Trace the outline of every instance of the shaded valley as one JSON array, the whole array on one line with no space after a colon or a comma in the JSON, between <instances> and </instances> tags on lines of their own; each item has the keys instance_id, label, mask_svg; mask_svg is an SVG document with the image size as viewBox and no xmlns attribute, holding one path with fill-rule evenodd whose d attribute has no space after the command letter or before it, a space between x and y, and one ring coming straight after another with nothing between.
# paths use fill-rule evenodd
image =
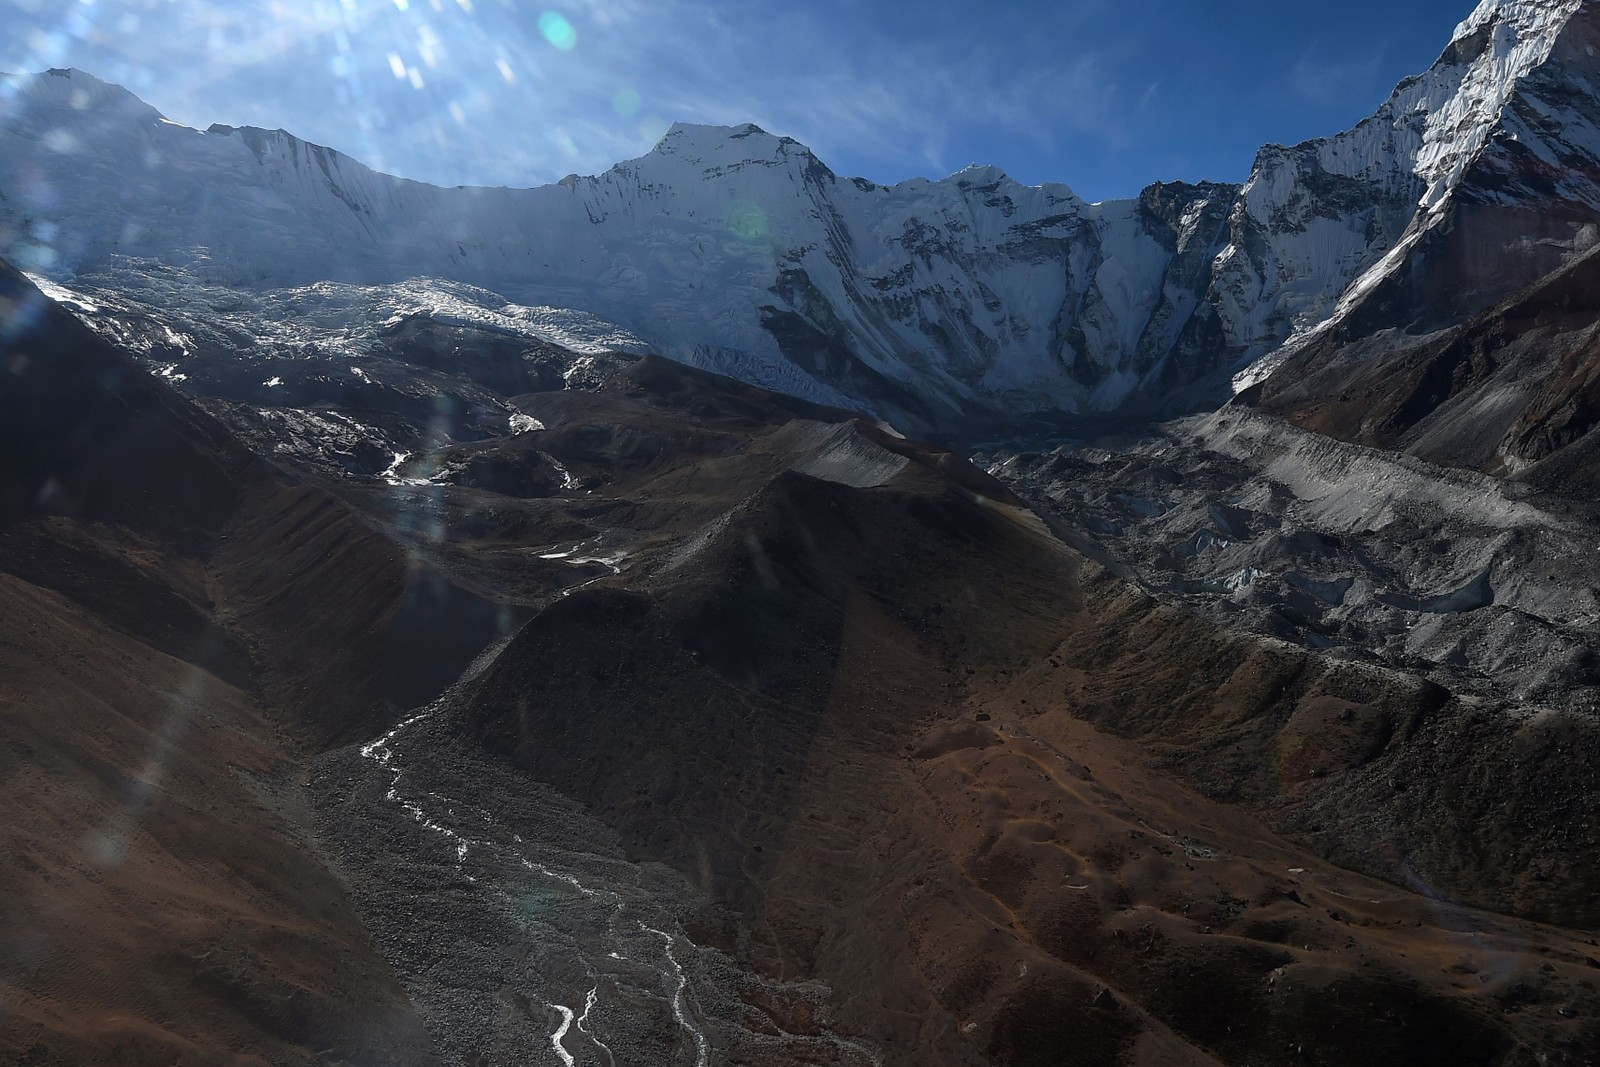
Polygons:
<instances>
[{"instance_id":1,"label":"shaded valley","mask_svg":"<svg viewBox=\"0 0 1600 1067\"><path fill-rule=\"evenodd\" d=\"M1557 926L1592 926L1590 734L1581 718L1492 716L1467 685L1420 677L1402 661L1348 661L1282 634L1241 632L1140 592L1138 569L949 452L904 440L875 423L652 358L568 354L550 389L494 396L495 423L415 410L383 391L328 403L289 388L280 408L181 400L17 282L13 302L38 308L16 349L106 383L105 414L50 421L101 438L132 410L141 429L118 461L137 473L144 439L200 465L179 494L76 473L53 443L5 527L18 589L99 642L169 666L158 695L207 679L182 708L233 719L213 748L178 749L195 776L152 780L138 744L136 808L115 777L72 793L102 799L99 817L56 813L74 827L187 805L238 812L293 848L283 875L329 903L287 902L318 946L346 937L352 966L293 981L296 943L209 911L195 937L261 961L272 981L179 982L166 1008L130 1009L192 1044L205 1032L266 1055L394 1063L360 1027L383 1002L417 1034L406 1054L463 1063L1250 1063L1305 1062L1580 1063L1597 1038L1591 936ZM38 974L17 977L35 1023L6 1030L45 1056L138 1062L121 1031L83 1047L76 998ZM363 473L336 446L351 424L382 426L428 447ZM260 898L278 869L248 833L232 839L258 861L213 875L222 891ZM116 876L174 879L196 861L129 847ZM64 743L39 696L16 705L31 751ZM18 869L40 892L82 860L71 852ZM1545 751L1540 787L1490 755ZM1524 869L1480 845L1515 840L1541 858ZM225 507L182 508L210 469ZM157 950L131 944L100 965L141 969ZM1503 775L1517 803L1498 806L1478 782ZM79 715L128 714L116 690ZM127 598L82 575L129 573ZM319 994L346 1008L282 1014ZM54 964L83 950L46 943L37 953ZM23 378L37 412L49 381ZM41 497L47 469L68 491Z\"/></svg>"}]
</instances>

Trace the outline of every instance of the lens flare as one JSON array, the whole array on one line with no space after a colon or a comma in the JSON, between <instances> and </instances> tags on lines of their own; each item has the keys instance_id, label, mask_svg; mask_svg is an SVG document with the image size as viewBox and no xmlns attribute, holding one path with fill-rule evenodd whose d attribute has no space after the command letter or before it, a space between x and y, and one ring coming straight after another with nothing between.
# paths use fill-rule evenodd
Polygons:
<instances>
[{"instance_id":1,"label":"lens flare","mask_svg":"<svg viewBox=\"0 0 1600 1067\"><path fill-rule=\"evenodd\" d=\"M754 243L763 240L767 235L770 229L767 217L760 208L752 204L737 204L730 213L727 221L728 229L743 240Z\"/></svg>"},{"instance_id":2,"label":"lens flare","mask_svg":"<svg viewBox=\"0 0 1600 1067\"><path fill-rule=\"evenodd\" d=\"M540 15L537 25L540 33L550 44L562 51L570 51L575 47L577 40L576 30L568 20L558 13L547 11Z\"/></svg>"},{"instance_id":3,"label":"lens flare","mask_svg":"<svg viewBox=\"0 0 1600 1067\"><path fill-rule=\"evenodd\" d=\"M631 89L623 88L614 95L612 102L615 111L620 117L629 118L637 115L642 105L642 99L639 93Z\"/></svg>"},{"instance_id":4,"label":"lens flare","mask_svg":"<svg viewBox=\"0 0 1600 1067\"><path fill-rule=\"evenodd\" d=\"M652 115L643 120L638 127L640 135L648 145L653 145L661 140L666 134L671 126L664 118Z\"/></svg>"}]
</instances>

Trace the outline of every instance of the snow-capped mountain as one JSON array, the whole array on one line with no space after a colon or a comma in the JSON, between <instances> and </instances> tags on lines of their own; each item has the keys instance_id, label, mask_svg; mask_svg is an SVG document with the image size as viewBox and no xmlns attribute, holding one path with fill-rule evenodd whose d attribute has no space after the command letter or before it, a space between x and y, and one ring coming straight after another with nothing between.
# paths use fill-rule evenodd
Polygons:
<instances>
[{"instance_id":1,"label":"snow-capped mountain","mask_svg":"<svg viewBox=\"0 0 1600 1067\"><path fill-rule=\"evenodd\" d=\"M378 285L422 276L481 286L522 305L573 308L622 327L668 356L803 396L855 402L911 423L936 427L995 410L1119 411L1201 406L1229 395L1229 376L1335 320L1366 329L1417 322L1416 295L1444 291L1428 322L1463 317L1545 272L1593 237L1600 214L1600 97L1595 94L1600 12L1583 0L1484 0L1430 71L1406 81L1372 118L1334 138L1262 150L1245 185L1151 185L1138 199L1089 204L1062 185L1023 187L992 166L887 187L838 176L801 144L757 129L676 125L650 153L601 174L534 189L444 189L384 175L278 130L179 127L123 90L72 70L13 81L0 106L0 253L62 282L159 262L211 285L269 289L327 280Z\"/></svg>"},{"instance_id":2,"label":"snow-capped mountain","mask_svg":"<svg viewBox=\"0 0 1600 1067\"><path fill-rule=\"evenodd\" d=\"M1299 226L1328 231L1342 204L1374 204L1370 234L1347 233L1341 261L1305 259L1275 278L1243 276L1241 308L1260 310L1277 284L1278 292L1317 291L1298 317L1287 352L1336 325L1343 337L1360 337L1385 328L1431 329L1461 321L1549 273L1595 244L1600 210L1600 7L1589 0L1486 0L1459 28L1439 61L1426 74L1405 80L1375 116L1341 136L1263 153L1241 199L1269 233ZM1264 379L1286 352L1253 365L1237 384L1241 387Z\"/></svg>"}]
</instances>

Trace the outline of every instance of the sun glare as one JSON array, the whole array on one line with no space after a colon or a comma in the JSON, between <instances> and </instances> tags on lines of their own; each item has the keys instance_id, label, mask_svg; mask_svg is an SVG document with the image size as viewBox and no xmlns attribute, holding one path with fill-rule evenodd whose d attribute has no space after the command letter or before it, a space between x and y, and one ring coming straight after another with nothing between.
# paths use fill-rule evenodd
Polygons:
<instances>
[{"instance_id":1,"label":"sun glare","mask_svg":"<svg viewBox=\"0 0 1600 1067\"><path fill-rule=\"evenodd\" d=\"M15 0L9 48L0 43L0 69L26 75L68 65L136 92L174 121L202 130L211 125L283 127L386 171L442 184L493 183L532 185L553 180L576 165L596 168L648 151L667 126L636 80L619 76L618 49L627 49L637 21L625 6L576 2L560 7L476 3L472 0L251 0L225 5L194 0ZM521 116L514 139L504 136L509 116ZM14 83L0 87L0 105L17 90Z\"/></svg>"}]
</instances>

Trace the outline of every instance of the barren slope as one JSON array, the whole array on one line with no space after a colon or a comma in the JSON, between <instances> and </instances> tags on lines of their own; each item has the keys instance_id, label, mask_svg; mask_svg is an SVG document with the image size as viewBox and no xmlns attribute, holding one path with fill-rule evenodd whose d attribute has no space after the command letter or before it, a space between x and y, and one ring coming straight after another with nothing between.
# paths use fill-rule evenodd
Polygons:
<instances>
[{"instance_id":1,"label":"barren slope","mask_svg":"<svg viewBox=\"0 0 1600 1067\"><path fill-rule=\"evenodd\" d=\"M1375 447L1408 452L1440 463L1545 480L1533 467L1584 441L1597 424L1596 335L1600 327L1600 254L1591 251L1494 307L1457 327L1420 337L1384 333L1360 339L1331 334L1295 353L1272 376L1241 397L1245 403L1321 433ZM1582 496L1590 485L1573 472L1554 483Z\"/></svg>"},{"instance_id":2,"label":"barren slope","mask_svg":"<svg viewBox=\"0 0 1600 1067\"><path fill-rule=\"evenodd\" d=\"M1558 799L1518 785L1519 816L1475 806L1449 818L1446 797L1472 796L1494 765L1482 748L1489 725L1442 690L1390 672L1338 665L1276 642L1225 634L1185 613L1161 608L1064 547L999 487L951 457L842 423L829 431L855 460L840 467L776 449L778 440L815 439L823 430L798 420L718 463L713 496L737 501L699 529L668 523L627 561L623 575L575 592L538 614L442 714L540 780L578 799L619 834L632 859L670 862L717 905L693 935L776 978L817 977L832 987L835 1024L894 1063L1277 1063L1290 1047L1319 1062L1519 1063L1532 1054L1572 1063L1595 1041L1596 1007L1582 936L1438 902L1438 892L1574 922L1590 920L1580 872L1546 886L1518 880L1479 844L1558 812ZM618 423L685 441L684 412L723 403L720 384L677 369L674 405L654 393L603 401ZM604 513L660 516L646 487L595 461ZM1424 895L1329 866L1318 851L1388 878L1431 884ZM1535 746L1545 727L1532 724L1508 739ZM594 398L562 394L568 420ZM1387 783L1402 766L1412 793L1402 798Z\"/></svg>"},{"instance_id":3,"label":"barren slope","mask_svg":"<svg viewBox=\"0 0 1600 1067\"><path fill-rule=\"evenodd\" d=\"M326 493L295 486L236 442L223 426L127 361L0 264L0 547L0 635L7 830L4 974L8 1012L0 1021L0 1059L33 1063L432 1063L431 1044L312 842L297 758L300 746L352 731L363 736L385 721L383 641L408 586L403 554Z\"/></svg>"}]
</instances>

